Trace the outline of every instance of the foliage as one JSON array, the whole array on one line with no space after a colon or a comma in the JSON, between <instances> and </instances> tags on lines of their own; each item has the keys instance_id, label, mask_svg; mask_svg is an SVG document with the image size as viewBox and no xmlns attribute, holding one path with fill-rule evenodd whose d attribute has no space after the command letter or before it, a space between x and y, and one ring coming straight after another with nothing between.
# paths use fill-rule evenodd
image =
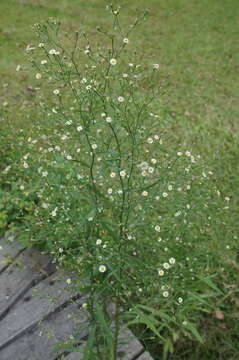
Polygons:
<instances>
[{"instance_id":1,"label":"foliage","mask_svg":"<svg viewBox=\"0 0 239 360\"><path fill-rule=\"evenodd\" d=\"M173 352L174 344L182 336L202 342L204 337L197 331L195 319L203 312L212 311L215 296L221 293L207 275L213 255L208 248L212 235L212 222L217 223L223 216L226 205L215 186L213 174L202 162L200 156L169 141L171 135L159 115L164 109L159 108L159 64L138 63L138 55L131 50L130 35L133 27L125 30L120 27L118 9L111 9L113 20L112 30L108 31L98 28L100 46L92 44L86 33L76 33L69 46L58 22L51 20L45 25L36 24L35 29L39 37L38 44L28 46L39 89L39 116L27 131L23 130L18 133L18 145L11 146L12 158L4 164L3 177L4 191L1 204L1 221L3 227L13 231L11 224L15 221L21 225L13 230L18 232L20 241L29 246L35 245L52 253L58 262L74 271L76 278L68 280L69 286L89 294L87 303L91 332L85 350L85 359L94 356L99 359L110 353L113 360L116 355L119 327L122 319L132 325L141 324L157 342L164 346L164 353ZM107 305L112 301L116 304L116 312L112 317ZM6 139L6 148L11 143Z\"/></svg>"}]
</instances>

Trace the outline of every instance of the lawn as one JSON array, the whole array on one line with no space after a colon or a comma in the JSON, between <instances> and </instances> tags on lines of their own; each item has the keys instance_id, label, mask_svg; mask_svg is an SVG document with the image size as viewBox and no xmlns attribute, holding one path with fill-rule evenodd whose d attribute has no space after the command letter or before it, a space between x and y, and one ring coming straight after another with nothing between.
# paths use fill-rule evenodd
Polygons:
<instances>
[{"instance_id":1,"label":"lawn","mask_svg":"<svg viewBox=\"0 0 239 360\"><path fill-rule=\"evenodd\" d=\"M209 264L208 272L217 277L217 283L224 294L215 304L215 310L220 309L220 314L212 313L202 318L199 331L203 331L205 338L204 344L183 340L177 343L175 352L170 359L226 359L235 360L239 358L238 339L239 302L238 291L238 249L239 167L239 123L238 119L239 71L239 55L238 32L239 5L237 0L191 0L148 0L146 6L144 1L125 0L120 2L123 9L122 22L126 24L147 7L149 11L145 22L139 26L133 35L132 41L138 50L138 59L147 63L159 63L163 93L159 105L159 111L161 118L168 130L169 141L180 145L183 151L191 148L193 152L200 153L213 172L216 184L223 197L230 198L229 207L223 218L218 219L218 225L212 229L213 241L208 245L215 255L214 262ZM36 80L31 77L31 69L25 57L25 46L36 42L31 25L54 17L61 21L64 29L69 32L91 30L89 35L93 40L96 35L95 28L99 23L106 27L108 19L105 13L105 1L90 0L86 2L78 0L2 0L0 4L0 48L2 56L0 60L1 87L0 100L2 111L0 121L2 137L10 127L12 130L22 128L27 132L33 117L38 117L39 113L34 109ZM9 161L6 149L15 150L12 143L1 151L0 167L4 168ZM161 348L148 340L147 344L156 360L160 358Z\"/></svg>"}]
</instances>

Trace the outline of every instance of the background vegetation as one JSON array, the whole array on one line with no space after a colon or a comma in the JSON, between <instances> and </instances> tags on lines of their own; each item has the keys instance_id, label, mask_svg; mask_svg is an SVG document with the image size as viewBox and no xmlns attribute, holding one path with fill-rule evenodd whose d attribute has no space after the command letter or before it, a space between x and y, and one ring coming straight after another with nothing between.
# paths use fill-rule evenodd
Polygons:
<instances>
[{"instance_id":1,"label":"background vegetation","mask_svg":"<svg viewBox=\"0 0 239 360\"><path fill-rule=\"evenodd\" d=\"M239 55L238 34L238 23L239 7L236 0L227 1L219 0L202 1L170 0L148 0L147 5L149 13L147 22L140 26L133 36L133 41L138 49L138 57L147 62L160 64L162 90L164 94L160 103L161 115L167 128L172 145L178 143L184 149L189 148L202 155L213 172L216 184L224 198L230 198L224 202L228 210L212 230L213 241L208 245L215 255L213 261L208 264L207 273L217 276L215 281L223 293L215 304L215 311L198 320L201 332L205 335L205 343L201 344L182 339L177 344L173 359L199 359L202 355L204 359L238 359L238 319L239 315L238 284L238 189L239 182L238 141L239 128L237 99L239 93L238 68ZM30 75L31 70L25 58L25 47L35 41L30 27L33 23L53 17L61 20L66 31L85 30L92 29L90 36L94 39L96 33L95 28L98 24L108 25L105 15L105 2L92 0L87 2L72 0L45 1L2 0L0 4L0 19L1 73L1 137L0 164L2 171L18 157L18 150L13 141L13 133L23 129L26 136L31 127L32 119L37 119L40 115L33 105L38 101L36 96L38 84ZM126 10L122 19L126 24L145 7L145 2L129 0L120 2ZM9 221L9 215L15 217L14 210L11 206L11 192L9 192L8 206L12 209L7 213L2 210L0 221L4 224ZM156 344L147 342L156 360L161 351ZM12 185L4 183L2 191L7 192ZM29 204L21 204L24 213Z\"/></svg>"}]
</instances>

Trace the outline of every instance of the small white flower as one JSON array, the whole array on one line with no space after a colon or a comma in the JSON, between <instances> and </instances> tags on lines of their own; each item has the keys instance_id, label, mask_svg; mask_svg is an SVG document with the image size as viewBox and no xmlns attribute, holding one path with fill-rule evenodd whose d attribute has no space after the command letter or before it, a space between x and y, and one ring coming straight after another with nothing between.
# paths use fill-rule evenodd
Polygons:
<instances>
[{"instance_id":1,"label":"small white flower","mask_svg":"<svg viewBox=\"0 0 239 360\"><path fill-rule=\"evenodd\" d=\"M102 273L106 272L107 269L105 265L100 265L99 267L99 271Z\"/></svg>"},{"instance_id":2,"label":"small white flower","mask_svg":"<svg viewBox=\"0 0 239 360\"><path fill-rule=\"evenodd\" d=\"M127 176L126 175L126 170L121 170L120 172L120 176L123 177Z\"/></svg>"},{"instance_id":3,"label":"small white flower","mask_svg":"<svg viewBox=\"0 0 239 360\"><path fill-rule=\"evenodd\" d=\"M77 132L78 130L79 132L83 130L83 127L82 126L78 126L77 128Z\"/></svg>"},{"instance_id":4,"label":"small white flower","mask_svg":"<svg viewBox=\"0 0 239 360\"><path fill-rule=\"evenodd\" d=\"M51 49L49 52L50 55L56 55L56 50L55 49Z\"/></svg>"},{"instance_id":5,"label":"small white flower","mask_svg":"<svg viewBox=\"0 0 239 360\"><path fill-rule=\"evenodd\" d=\"M42 75L39 73L38 72L35 76L37 80L38 78L38 80L42 78Z\"/></svg>"},{"instance_id":6,"label":"small white flower","mask_svg":"<svg viewBox=\"0 0 239 360\"><path fill-rule=\"evenodd\" d=\"M158 274L159 276L163 276L164 275L164 271L160 269L159 271L158 269Z\"/></svg>"},{"instance_id":7,"label":"small white flower","mask_svg":"<svg viewBox=\"0 0 239 360\"><path fill-rule=\"evenodd\" d=\"M67 155L66 158L68 160L72 160L72 156L71 155Z\"/></svg>"},{"instance_id":8,"label":"small white flower","mask_svg":"<svg viewBox=\"0 0 239 360\"><path fill-rule=\"evenodd\" d=\"M159 136L158 135L154 135L154 139L157 140L159 140Z\"/></svg>"},{"instance_id":9,"label":"small white flower","mask_svg":"<svg viewBox=\"0 0 239 360\"><path fill-rule=\"evenodd\" d=\"M58 89L54 89L56 90L53 90L53 94L55 95L59 95L60 91Z\"/></svg>"},{"instance_id":10,"label":"small white flower","mask_svg":"<svg viewBox=\"0 0 239 360\"><path fill-rule=\"evenodd\" d=\"M41 208L47 209L49 206L49 204L48 204L44 202L43 202L41 206L43 207Z\"/></svg>"},{"instance_id":11,"label":"small white flower","mask_svg":"<svg viewBox=\"0 0 239 360\"><path fill-rule=\"evenodd\" d=\"M92 148L93 150L97 149L97 144L92 144Z\"/></svg>"},{"instance_id":12,"label":"small white flower","mask_svg":"<svg viewBox=\"0 0 239 360\"><path fill-rule=\"evenodd\" d=\"M169 195L165 192L161 194L163 195L162 196L165 198Z\"/></svg>"},{"instance_id":13,"label":"small white flower","mask_svg":"<svg viewBox=\"0 0 239 360\"><path fill-rule=\"evenodd\" d=\"M116 174L115 172L111 172L110 177L113 178L117 175Z\"/></svg>"},{"instance_id":14,"label":"small white flower","mask_svg":"<svg viewBox=\"0 0 239 360\"><path fill-rule=\"evenodd\" d=\"M156 240L159 242L163 241L162 240L162 238L160 237Z\"/></svg>"},{"instance_id":15,"label":"small white flower","mask_svg":"<svg viewBox=\"0 0 239 360\"><path fill-rule=\"evenodd\" d=\"M171 264L175 264L176 261L175 258L174 259L173 257L169 259L169 263Z\"/></svg>"},{"instance_id":16,"label":"small white flower","mask_svg":"<svg viewBox=\"0 0 239 360\"><path fill-rule=\"evenodd\" d=\"M161 229L159 225L157 225L154 227L155 231L160 232Z\"/></svg>"},{"instance_id":17,"label":"small white flower","mask_svg":"<svg viewBox=\"0 0 239 360\"><path fill-rule=\"evenodd\" d=\"M17 72L20 71L21 67L21 65L17 65L16 70Z\"/></svg>"},{"instance_id":18,"label":"small white flower","mask_svg":"<svg viewBox=\"0 0 239 360\"><path fill-rule=\"evenodd\" d=\"M118 101L122 103L122 101L123 103L125 99L123 98L125 97L120 96L118 97Z\"/></svg>"},{"instance_id":19,"label":"small white flower","mask_svg":"<svg viewBox=\"0 0 239 360\"><path fill-rule=\"evenodd\" d=\"M147 195L148 197L148 192L147 191L143 191L142 194L142 196L146 197Z\"/></svg>"},{"instance_id":20,"label":"small white flower","mask_svg":"<svg viewBox=\"0 0 239 360\"><path fill-rule=\"evenodd\" d=\"M89 306L88 305L87 303L83 303L82 306L83 309L85 309Z\"/></svg>"},{"instance_id":21,"label":"small white flower","mask_svg":"<svg viewBox=\"0 0 239 360\"><path fill-rule=\"evenodd\" d=\"M169 191L172 191L173 190L173 186L171 185L169 185L168 188Z\"/></svg>"},{"instance_id":22,"label":"small white flower","mask_svg":"<svg viewBox=\"0 0 239 360\"><path fill-rule=\"evenodd\" d=\"M127 78L128 76L127 72L126 74L125 72L122 76L123 78Z\"/></svg>"},{"instance_id":23,"label":"small white flower","mask_svg":"<svg viewBox=\"0 0 239 360\"><path fill-rule=\"evenodd\" d=\"M112 66L115 66L117 64L117 60L115 58L111 58L113 59L109 59L111 60L109 61Z\"/></svg>"},{"instance_id":24,"label":"small white flower","mask_svg":"<svg viewBox=\"0 0 239 360\"><path fill-rule=\"evenodd\" d=\"M41 63L41 65L43 65L47 64L47 60L43 60L39 63Z\"/></svg>"},{"instance_id":25,"label":"small white flower","mask_svg":"<svg viewBox=\"0 0 239 360\"><path fill-rule=\"evenodd\" d=\"M158 70L159 68L159 64L153 64L153 69L154 69Z\"/></svg>"},{"instance_id":26,"label":"small white flower","mask_svg":"<svg viewBox=\"0 0 239 360\"><path fill-rule=\"evenodd\" d=\"M124 38L123 41L124 44L128 44L129 43L129 39L128 38Z\"/></svg>"},{"instance_id":27,"label":"small white flower","mask_svg":"<svg viewBox=\"0 0 239 360\"><path fill-rule=\"evenodd\" d=\"M179 304L180 303L184 302L183 301L183 300L180 296L178 299Z\"/></svg>"},{"instance_id":28,"label":"small white flower","mask_svg":"<svg viewBox=\"0 0 239 360\"><path fill-rule=\"evenodd\" d=\"M20 190L24 191L23 190L25 189L24 185L20 185Z\"/></svg>"},{"instance_id":29,"label":"small white flower","mask_svg":"<svg viewBox=\"0 0 239 360\"><path fill-rule=\"evenodd\" d=\"M47 177L48 176L48 172L47 171L43 171L42 173L42 177Z\"/></svg>"},{"instance_id":30,"label":"small white flower","mask_svg":"<svg viewBox=\"0 0 239 360\"><path fill-rule=\"evenodd\" d=\"M153 140L150 136L147 140L148 143L151 144L153 143Z\"/></svg>"},{"instance_id":31,"label":"small white flower","mask_svg":"<svg viewBox=\"0 0 239 360\"><path fill-rule=\"evenodd\" d=\"M107 118L105 119L107 123L111 123L112 122L112 118L108 116L109 117L105 117Z\"/></svg>"},{"instance_id":32,"label":"small white flower","mask_svg":"<svg viewBox=\"0 0 239 360\"><path fill-rule=\"evenodd\" d=\"M40 42L38 46L41 48L42 48L46 45L45 44L41 42L41 44Z\"/></svg>"},{"instance_id":33,"label":"small white flower","mask_svg":"<svg viewBox=\"0 0 239 360\"><path fill-rule=\"evenodd\" d=\"M168 291L164 291L163 294L164 297L168 297L169 296L169 292Z\"/></svg>"},{"instance_id":34,"label":"small white flower","mask_svg":"<svg viewBox=\"0 0 239 360\"><path fill-rule=\"evenodd\" d=\"M96 241L96 245L101 245L102 244L102 240L101 239L97 239Z\"/></svg>"},{"instance_id":35,"label":"small white flower","mask_svg":"<svg viewBox=\"0 0 239 360\"><path fill-rule=\"evenodd\" d=\"M181 152L177 152L178 157L179 156L182 156L183 153Z\"/></svg>"},{"instance_id":36,"label":"small white flower","mask_svg":"<svg viewBox=\"0 0 239 360\"><path fill-rule=\"evenodd\" d=\"M57 212L58 208L56 207L51 213L51 214L54 218L57 214Z\"/></svg>"},{"instance_id":37,"label":"small white flower","mask_svg":"<svg viewBox=\"0 0 239 360\"><path fill-rule=\"evenodd\" d=\"M112 194L113 190L112 188L108 188L108 191L107 189L108 194Z\"/></svg>"},{"instance_id":38,"label":"small white flower","mask_svg":"<svg viewBox=\"0 0 239 360\"><path fill-rule=\"evenodd\" d=\"M149 167L148 170L149 173L153 173L155 169L153 167Z\"/></svg>"},{"instance_id":39,"label":"small white flower","mask_svg":"<svg viewBox=\"0 0 239 360\"><path fill-rule=\"evenodd\" d=\"M72 281L69 277L66 281L66 282L69 286L72 282Z\"/></svg>"},{"instance_id":40,"label":"small white flower","mask_svg":"<svg viewBox=\"0 0 239 360\"><path fill-rule=\"evenodd\" d=\"M86 88L87 91L91 90L92 86L91 85L87 85Z\"/></svg>"},{"instance_id":41,"label":"small white flower","mask_svg":"<svg viewBox=\"0 0 239 360\"><path fill-rule=\"evenodd\" d=\"M28 168L29 166L27 162L23 162L23 166L24 168Z\"/></svg>"},{"instance_id":42,"label":"small white flower","mask_svg":"<svg viewBox=\"0 0 239 360\"><path fill-rule=\"evenodd\" d=\"M60 247L58 251L61 253L63 253L64 250L61 248Z\"/></svg>"},{"instance_id":43,"label":"small white flower","mask_svg":"<svg viewBox=\"0 0 239 360\"><path fill-rule=\"evenodd\" d=\"M156 164L157 162L157 160L153 158L151 159L151 163Z\"/></svg>"},{"instance_id":44,"label":"small white flower","mask_svg":"<svg viewBox=\"0 0 239 360\"><path fill-rule=\"evenodd\" d=\"M169 263L164 263L163 266L165 269L169 269L170 267Z\"/></svg>"}]
</instances>

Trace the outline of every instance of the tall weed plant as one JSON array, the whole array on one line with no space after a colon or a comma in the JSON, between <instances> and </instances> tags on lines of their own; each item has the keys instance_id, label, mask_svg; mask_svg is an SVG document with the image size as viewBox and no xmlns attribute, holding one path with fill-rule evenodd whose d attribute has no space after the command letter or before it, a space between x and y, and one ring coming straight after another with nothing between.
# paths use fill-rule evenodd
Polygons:
<instances>
[{"instance_id":1,"label":"tall weed plant","mask_svg":"<svg viewBox=\"0 0 239 360\"><path fill-rule=\"evenodd\" d=\"M12 186L11 191L6 191L1 204L3 219L2 227L9 223L6 216L11 216L20 222L18 237L26 246L37 246L50 252L58 264L69 268L74 276L66 280L70 288L88 295L82 308L87 309L90 333L84 349L84 359L116 359L121 324L139 327L141 334L163 345L165 359L182 335L203 342L195 324L201 311L210 311L213 305L213 297L220 292L206 272L211 256L207 249L207 243L210 239L211 211L223 209L219 203L219 194L213 183L213 173L204 166L199 155L181 149L168 141L168 134L161 115L160 82L160 66L149 59L139 63L139 55L134 50L130 39L131 33L144 17L137 19L127 30L121 27L119 17L120 9L108 6L113 22L109 31L99 27L92 43L90 34L77 32L71 38L71 47L63 45L67 36L57 21L50 19L47 24L34 24L38 39L37 44L27 46L27 52L31 59L38 88L38 107L42 118L32 120L31 134L19 129L18 137L21 150L19 160L3 170L3 175ZM75 346L79 343L76 339L63 346ZM17 229L8 224L8 230L16 233Z\"/></svg>"}]
</instances>

